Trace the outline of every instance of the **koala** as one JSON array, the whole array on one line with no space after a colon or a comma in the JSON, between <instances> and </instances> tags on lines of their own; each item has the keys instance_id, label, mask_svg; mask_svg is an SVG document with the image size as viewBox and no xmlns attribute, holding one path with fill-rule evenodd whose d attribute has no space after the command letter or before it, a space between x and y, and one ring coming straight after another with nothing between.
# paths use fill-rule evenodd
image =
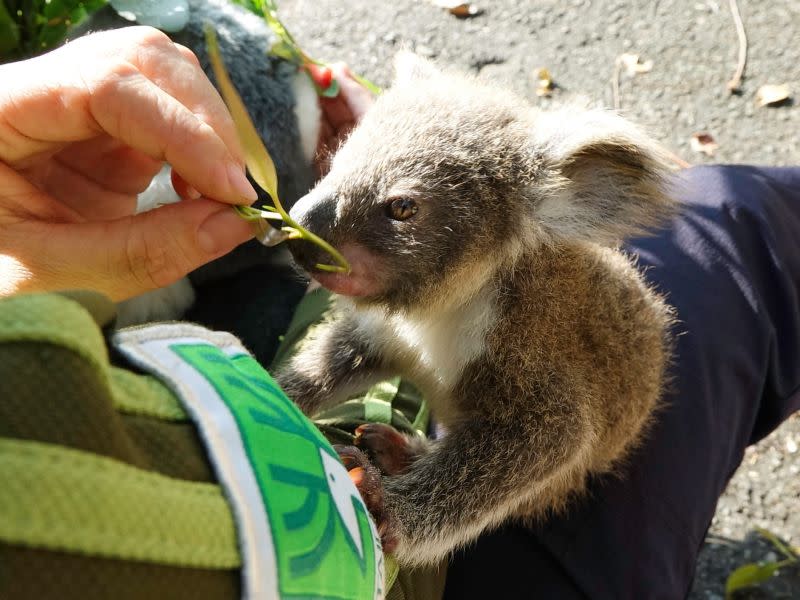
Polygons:
<instances>
[{"instance_id":1,"label":"koala","mask_svg":"<svg viewBox=\"0 0 800 600\"><path fill-rule=\"evenodd\" d=\"M295 262L336 295L332 314L274 375L282 387L307 415L396 373L417 384L446 434L413 451L413 460L390 472L377 475L381 499L372 512L381 523L385 549L393 550L400 564L411 566L435 563L482 532L512 518L540 519L564 509L584 488L588 475L612 472L643 437L658 408L670 357L672 312L664 299L645 282L634 261L617 247L621 239L657 226L676 209L665 184L665 161L659 148L634 126L608 111L571 107L546 113L507 93L468 77L446 72L411 54L399 57L396 79L333 157L331 170L291 211L292 218L339 249L352 265L349 273L328 273L314 267L331 259L316 247L301 241L290 242ZM352 453L345 453L346 464L355 465Z\"/></svg>"}]
</instances>

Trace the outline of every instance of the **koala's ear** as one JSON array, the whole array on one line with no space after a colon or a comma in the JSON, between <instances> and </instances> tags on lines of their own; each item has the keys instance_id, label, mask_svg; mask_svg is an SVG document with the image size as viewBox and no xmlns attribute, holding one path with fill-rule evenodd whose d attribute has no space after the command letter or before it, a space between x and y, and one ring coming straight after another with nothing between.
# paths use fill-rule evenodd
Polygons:
<instances>
[{"instance_id":1,"label":"koala's ear","mask_svg":"<svg viewBox=\"0 0 800 600\"><path fill-rule=\"evenodd\" d=\"M395 71L394 85L401 85L424 79L436 78L440 73L436 67L429 61L409 51L402 51L397 54L394 61Z\"/></svg>"},{"instance_id":2,"label":"koala's ear","mask_svg":"<svg viewBox=\"0 0 800 600\"><path fill-rule=\"evenodd\" d=\"M550 180L544 187L535 208L535 217L548 231L557 236L581 239L607 245L614 245L624 238L645 232L650 228L658 225L673 212L675 206L669 195L665 179L667 171L662 151L639 130L621 117L609 111L562 109L539 118L534 136L535 147L541 152L550 172Z\"/></svg>"}]
</instances>

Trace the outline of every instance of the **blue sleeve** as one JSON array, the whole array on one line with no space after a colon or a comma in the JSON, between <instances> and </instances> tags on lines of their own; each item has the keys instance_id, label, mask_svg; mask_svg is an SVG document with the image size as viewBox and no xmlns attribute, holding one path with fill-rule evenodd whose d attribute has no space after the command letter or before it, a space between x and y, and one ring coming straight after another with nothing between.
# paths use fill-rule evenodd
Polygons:
<instances>
[{"instance_id":1,"label":"blue sleeve","mask_svg":"<svg viewBox=\"0 0 800 600\"><path fill-rule=\"evenodd\" d=\"M534 528L510 525L455 556L449 574L448 590L460 590L460 598L481 597L481 582L475 574L503 570L505 577L492 577L493 597L533 597L610 599L627 598L683 598L689 591L698 553L715 510L717 500L742 459L745 448L773 430L800 405L800 169L773 169L742 166L714 166L688 169L675 177L673 189L683 208L669 226L650 237L633 240L627 246L651 282L676 310L675 347L670 379L663 406L647 437L615 474L590 481L589 492L565 513ZM503 568L505 542L516 557L514 564L527 564L516 577Z\"/></svg>"}]
</instances>

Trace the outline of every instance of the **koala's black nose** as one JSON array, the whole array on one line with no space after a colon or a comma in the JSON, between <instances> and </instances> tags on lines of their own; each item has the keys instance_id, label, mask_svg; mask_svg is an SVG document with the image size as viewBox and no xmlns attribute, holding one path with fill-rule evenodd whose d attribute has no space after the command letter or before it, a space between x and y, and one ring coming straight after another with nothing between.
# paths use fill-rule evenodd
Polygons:
<instances>
[{"instance_id":1,"label":"koala's black nose","mask_svg":"<svg viewBox=\"0 0 800 600\"><path fill-rule=\"evenodd\" d=\"M297 201L290 211L290 217L301 226L329 242L333 243L331 239L336 215L336 202L334 196L315 189ZM289 243L289 248L295 259L305 270L312 270L315 264L330 262L330 258L314 244L304 240L294 240Z\"/></svg>"},{"instance_id":2,"label":"koala's black nose","mask_svg":"<svg viewBox=\"0 0 800 600\"><path fill-rule=\"evenodd\" d=\"M301 226L318 235L324 234L327 229L331 227L335 218L336 210L336 203L335 199L331 194L327 194L317 189L316 188L298 200L293 206L289 214Z\"/></svg>"}]
</instances>

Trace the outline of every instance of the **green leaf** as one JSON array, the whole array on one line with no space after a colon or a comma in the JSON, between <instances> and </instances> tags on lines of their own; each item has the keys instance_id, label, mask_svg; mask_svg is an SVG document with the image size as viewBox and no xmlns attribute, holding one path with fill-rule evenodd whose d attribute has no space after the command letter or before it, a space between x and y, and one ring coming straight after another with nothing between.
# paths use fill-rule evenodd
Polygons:
<instances>
[{"instance_id":1,"label":"green leaf","mask_svg":"<svg viewBox=\"0 0 800 600\"><path fill-rule=\"evenodd\" d=\"M296 49L287 44L285 40L278 40L270 49L270 54L281 58L299 66L302 64L302 57L297 53Z\"/></svg>"},{"instance_id":2,"label":"green leaf","mask_svg":"<svg viewBox=\"0 0 800 600\"><path fill-rule=\"evenodd\" d=\"M733 593L741 589L759 584L772 577L776 571L783 567L797 563L797 559L788 559L782 561L756 564L752 563L746 564L738 568L730 574L726 582L726 600L731 600Z\"/></svg>"},{"instance_id":3,"label":"green leaf","mask_svg":"<svg viewBox=\"0 0 800 600\"><path fill-rule=\"evenodd\" d=\"M261 13L271 30L275 33L279 40L271 47L270 54L277 56L295 64L300 67L309 63L325 66L325 63L312 58L301 49L291 34L279 19L277 15L277 7L275 3L269 0L251 0L258 3ZM322 88L314 82L314 86L319 96L331 98L338 96L340 89L338 82L334 79L327 88ZM381 89L373 83L361 76L353 74L354 78L376 96L381 93ZM243 0L238 0L240 4Z\"/></svg>"},{"instance_id":4,"label":"green leaf","mask_svg":"<svg viewBox=\"0 0 800 600\"><path fill-rule=\"evenodd\" d=\"M800 556L795 551L780 540L774 533L762 528L757 528L756 530L759 534L770 542L783 554L789 559L799 560Z\"/></svg>"},{"instance_id":5,"label":"green leaf","mask_svg":"<svg viewBox=\"0 0 800 600\"><path fill-rule=\"evenodd\" d=\"M771 577L779 567L780 563L773 562L771 563L761 564L749 563L738 568L730 574L726 582L725 592L726 594L726 600L731 600L733 593L738 590L764 582Z\"/></svg>"},{"instance_id":6,"label":"green leaf","mask_svg":"<svg viewBox=\"0 0 800 600\"><path fill-rule=\"evenodd\" d=\"M229 77L220 54L215 33L211 25L206 24L205 31L207 50L219 89L232 116L240 142L245 152L245 161L248 169L255 182L272 197L277 212L288 227L282 227L283 231L289 234L288 239L302 238L315 244L332 256L337 265L330 266L334 271L347 273L351 270L349 264L342 254L318 236L302 227L292 219L282 206L278 196L278 188L277 175L274 164L250 117L244 104ZM239 214L252 221L247 210L237 208ZM269 227L263 219L255 224L263 229Z\"/></svg>"},{"instance_id":7,"label":"green leaf","mask_svg":"<svg viewBox=\"0 0 800 600\"><path fill-rule=\"evenodd\" d=\"M277 175L274 163L253 124L245 106L228 75L221 57L216 39L216 35L211 26L207 25L205 30L209 57L220 91L233 118L239 139L245 151L246 164L251 175L258 185L267 192L274 201L278 203L278 188Z\"/></svg>"},{"instance_id":8,"label":"green leaf","mask_svg":"<svg viewBox=\"0 0 800 600\"><path fill-rule=\"evenodd\" d=\"M54 47L65 37L67 30L67 20L65 15L63 18L54 18L47 26L43 27L38 37L39 47L42 51Z\"/></svg>"},{"instance_id":9,"label":"green leaf","mask_svg":"<svg viewBox=\"0 0 800 600\"><path fill-rule=\"evenodd\" d=\"M20 34L19 27L7 10L4 2L0 0L0 58L5 57L18 48L20 41Z\"/></svg>"},{"instance_id":10,"label":"green leaf","mask_svg":"<svg viewBox=\"0 0 800 600\"><path fill-rule=\"evenodd\" d=\"M244 7L248 10L259 16L263 17L263 13L258 2L254 2L253 0L231 0L233 3Z\"/></svg>"},{"instance_id":11,"label":"green leaf","mask_svg":"<svg viewBox=\"0 0 800 600\"><path fill-rule=\"evenodd\" d=\"M353 72L353 76L357 82L369 90L373 95L378 95L382 92L381 88L367 79L354 73Z\"/></svg>"},{"instance_id":12,"label":"green leaf","mask_svg":"<svg viewBox=\"0 0 800 600\"><path fill-rule=\"evenodd\" d=\"M86 10L90 14L103 7L107 2L107 0L85 0L82 4Z\"/></svg>"},{"instance_id":13,"label":"green leaf","mask_svg":"<svg viewBox=\"0 0 800 600\"><path fill-rule=\"evenodd\" d=\"M339 266L335 265L330 265L318 263L314 265L316 269L327 272L333 272L335 273L342 272L342 270Z\"/></svg>"},{"instance_id":14,"label":"green leaf","mask_svg":"<svg viewBox=\"0 0 800 600\"><path fill-rule=\"evenodd\" d=\"M233 207L239 215L246 220L250 221L254 221L262 219L261 212L259 210L250 206L242 205L237 205Z\"/></svg>"},{"instance_id":15,"label":"green leaf","mask_svg":"<svg viewBox=\"0 0 800 600\"><path fill-rule=\"evenodd\" d=\"M245 219L251 221L259 221L265 219L278 220L282 220L281 214L271 207L262 208L260 209L244 205L236 205L235 210Z\"/></svg>"}]
</instances>

